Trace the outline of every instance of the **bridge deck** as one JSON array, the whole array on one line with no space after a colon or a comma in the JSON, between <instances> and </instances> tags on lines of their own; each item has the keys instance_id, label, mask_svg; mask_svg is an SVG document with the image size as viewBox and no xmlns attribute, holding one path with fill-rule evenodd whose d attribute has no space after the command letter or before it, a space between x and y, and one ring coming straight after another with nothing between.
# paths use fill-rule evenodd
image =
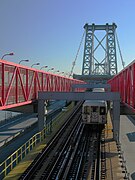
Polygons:
<instances>
[{"instance_id":1,"label":"bridge deck","mask_svg":"<svg viewBox=\"0 0 135 180\"><path fill-rule=\"evenodd\" d=\"M106 144L105 142L106 156L106 179L113 180L118 180L116 179L122 180L124 176L124 174L122 174L122 170L119 157L118 156L118 152L117 148L116 143L113 139L112 124L110 115L108 115L108 122L105 129L105 140Z\"/></svg>"},{"instance_id":2,"label":"bridge deck","mask_svg":"<svg viewBox=\"0 0 135 180\"><path fill-rule=\"evenodd\" d=\"M122 180L125 174L123 173L122 175L122 171L119 156L118 158L118 153L116 143L117 142L113 141L112 125L110 117L109 118L108 123L105 130L105 136L106 144L105 142L106 154L106 162L107 168L106 175L106 179L112 180L116 180L117 179ZM10 172L5 179L6 180L12 179L17 180L19 177L30 164L40 151L44 148L46 144L52 137L56 132L59 126L63 125L60 123L55 128L52 134L48 135L45 140L32 150L29 154L29 155L24 158L21 163ZM60 120L58 121L61 122Z\"/></svg>"},{"instance_id":3,"label":"bridge deck","mask_svg":"<svg viewBox=\"0 0 135 180\"><path fill-rule=\"evenodd\" d=\"M120 120L120 134L121 148L123 152L123 156L125 161L126 159L126 164L128 171L130 174L131 179L135 179L135 115L129 116L130 115L125 116L127 115L121 115Z\"/></svg>"}]
</instances>

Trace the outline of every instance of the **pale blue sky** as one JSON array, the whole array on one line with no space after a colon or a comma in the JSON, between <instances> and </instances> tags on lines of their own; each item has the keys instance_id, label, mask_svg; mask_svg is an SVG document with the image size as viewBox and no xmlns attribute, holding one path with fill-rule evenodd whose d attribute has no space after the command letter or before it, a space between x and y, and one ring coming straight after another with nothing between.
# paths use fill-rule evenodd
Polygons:
<instances>
[{"instance_id":1,"label":"pale blue sky","mask_svg":"<svg viewBox=\"0 0 135 180\"><path fill-rule=\"evenodd\" d=\"M48 0L0 0L0 57L4 54L8 52L13 52L16 54L11 57L6 57L5 59L16 63L23 59L28 59L31 61L28 63L23 63L24 65L31 66L32 63L40 62L41 66L36 68L39 68L44 65L48 65L49 67L53 67L57 70L68 72L71 71L72 63L74 61L81 38L83 31L83 27L86 22L90 24L92 23L99 24L103 24L115 22L117 25L117 32L124 60L127 66L135 57L135 0L115 0L111 1L107 0ZM83 45L82 47L75 66L74 73L81 73L83 58ZM121 67L121 63L122 62L118 61L119 66Z\"/></svg>"}]
</instances>

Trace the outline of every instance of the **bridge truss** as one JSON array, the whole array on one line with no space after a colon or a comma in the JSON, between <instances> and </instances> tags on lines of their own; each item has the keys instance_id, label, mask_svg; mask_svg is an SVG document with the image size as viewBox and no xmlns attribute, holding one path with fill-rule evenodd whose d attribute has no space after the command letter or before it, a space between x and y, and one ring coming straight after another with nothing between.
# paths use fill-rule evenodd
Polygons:
<instances>
[{"instance_id":1,"label":"bridge truss","mask_svg":"<svg viewBox=\"0 0 135 180\"><path fill-rule=\"evenodd\" d=\"M135 61L132 62L132 63L128 65L128 66L115 76L107 82L111 85L111 91L120 92L121 100L123 103L127 104L127 105L135 110Z\"/></svg>"},{"instance_id":2,"label":"bridge truss","mask_svg":"<svg viewBox=\"0 0 135 180\"><path fill-rule=\"evenodd\" d=\"M58 91L59 92L70 92L72 87L71 86L72 84L85 83L82 81L65 77L47 72L40 70L39 70L32 68L28 68L28 67L13 63L4 60L0 60L0 106L0 110L11 108L23 105L29 104L36 100L38 95L38 91L43 91L54 92Z\"/></svg>"}]
</instances>

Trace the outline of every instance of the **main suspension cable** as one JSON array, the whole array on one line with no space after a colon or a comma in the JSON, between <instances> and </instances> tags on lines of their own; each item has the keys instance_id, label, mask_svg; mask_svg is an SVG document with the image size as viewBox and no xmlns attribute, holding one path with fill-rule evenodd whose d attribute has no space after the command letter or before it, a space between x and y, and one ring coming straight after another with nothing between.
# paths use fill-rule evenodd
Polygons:
<instances>
[{"instance_id":1,"label":"main suspension cable","mask_svg":"<svg viewBox=\"0 0 135 180\"><path fill-rule=\"evenodd\" d=\"M117 33L115 33L116 35L116 39L119 51L122 64L123 68L125 67L125 63L123 59L122 53L120 47L119 41L118 38Z\"/></svg>"},{"instance_id":2,"label":"main suspension cable","mask_svg":"<svg viewBox=\"0 0 135 180\"><path fill-rule=\"evenodd\" d=\"M70 78L73 74L73 71L76 63L77 57L78 59L78 55L80 51L80 50L83 40L85 33L85 31L84 31L80 42L79 47L77 51L77 53L75 57L75 59L72 64L72 68L70 73L69 76Z\"/></svg>"}]
</instances>

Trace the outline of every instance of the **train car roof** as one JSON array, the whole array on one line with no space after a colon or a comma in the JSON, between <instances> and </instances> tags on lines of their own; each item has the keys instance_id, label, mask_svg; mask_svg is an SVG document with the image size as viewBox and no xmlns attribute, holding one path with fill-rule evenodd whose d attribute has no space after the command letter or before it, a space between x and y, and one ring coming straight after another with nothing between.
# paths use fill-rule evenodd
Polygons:
<instances>
[{"instance_id":1,"label":"train car roof","mask_svg":"<svg viewBox=\"0 0 135 180\"><path fill-rule=\"evenodd\" d=\"M86 100L83 105L84 106L106 106L106 104L107 106L106 101L102 100Z\"/></svg>"},{"instance_id":2,"label":"train car roof","mask_svg":"<svg viewBox=\"0 0 135 180\"><path fill-rule=\"evenodd\" d=\"M105 92L105 89L103 88L93 88L92 92Z\"/></svg>"}]
</instances>

